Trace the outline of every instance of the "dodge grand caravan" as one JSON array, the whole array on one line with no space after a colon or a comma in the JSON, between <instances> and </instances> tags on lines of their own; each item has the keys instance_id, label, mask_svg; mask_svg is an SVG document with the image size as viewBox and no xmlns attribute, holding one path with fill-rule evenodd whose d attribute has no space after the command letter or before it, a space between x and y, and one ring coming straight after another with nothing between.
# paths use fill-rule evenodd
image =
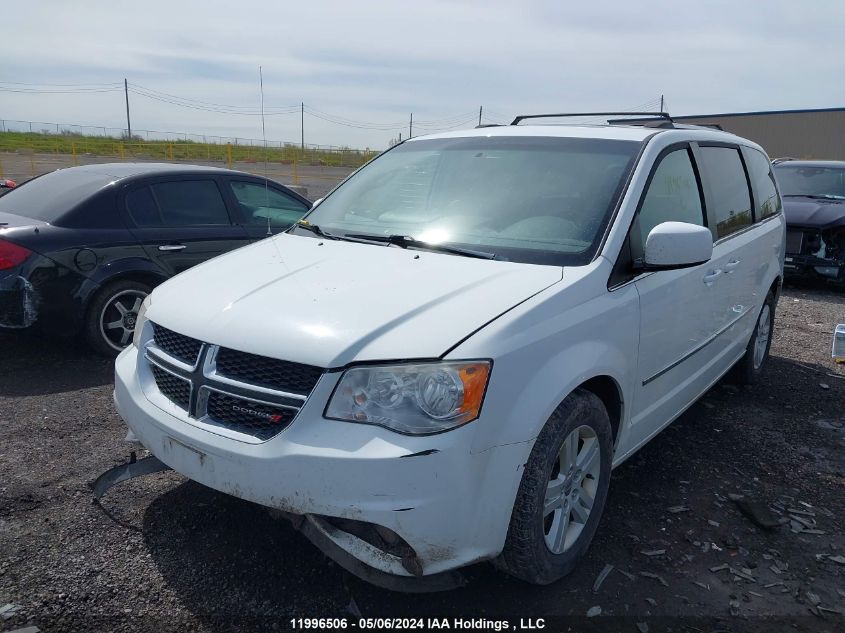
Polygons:
<instances>
[{"instance_id":1,"label":"dodge grand caravan","mask_svg":"<svg viewBox=\"0 0 845 633\"><path fill-rule=\"evenodd\" d=\"M116 359L115 405L129 427L128 439L141 442L158 462L210 487L278 510L340 565L382 586L435 588L452 583L458 568L483 559L530 583L546 584L569 574L592 540L607 499L611 471L657 434L729 371L745 383L757 380L767 359L783 267L784 220L768 157L758 145L728 133L665 122L658 127L623 125L523 125L515 124L413 138L387 151L340 184L291 230L201 264L157 287L143 304L133 344Z\"/></svg>"}]
</instances>

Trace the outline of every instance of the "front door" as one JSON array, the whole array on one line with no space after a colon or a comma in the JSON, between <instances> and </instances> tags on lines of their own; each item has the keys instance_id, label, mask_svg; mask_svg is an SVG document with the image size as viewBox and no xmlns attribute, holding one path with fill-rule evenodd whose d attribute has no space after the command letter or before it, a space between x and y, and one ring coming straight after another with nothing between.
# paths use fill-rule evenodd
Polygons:
<instances>
[{"instance_id":1,"label":"front door","mask_svg":"<svg viewBox=\"0 0 845 633\"><path fill-rule=\"evenodd\" d=\"M641 312L637 388L632 414L631 441L635 446L659 431L704 390L718 373L719 360L726 351L719 334L731 321L731 299L725 270L729 255L715 253L711 261L691 268L653 272L640 277L634 282L639 294ZM651 229L662 222L678 221L708 226L703 201L703 190L690 147L680 146L665 152L653 172L631 230L630 241L634 259L641 257L646 238Z\"/></svg>"},{"instance_id":2,"label":"front door","mask_svg":"<svg viewBox=\"0 0 845 633\"><path fill-rule=\"evenodd\" d=\"M249 243L245 229L231 220L218 181L210 177L191 176L176 180L159 180L131 188L125 194L125 206L130 222L130 230L143 246L149 258L156 263L164 275L170 277L211 258Z\"/></svg>"}]
</instances>

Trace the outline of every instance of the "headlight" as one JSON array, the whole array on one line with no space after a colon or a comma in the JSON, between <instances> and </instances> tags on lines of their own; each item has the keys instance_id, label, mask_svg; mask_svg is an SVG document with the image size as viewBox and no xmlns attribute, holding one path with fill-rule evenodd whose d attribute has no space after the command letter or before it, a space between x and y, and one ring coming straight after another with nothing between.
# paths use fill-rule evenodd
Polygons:
<instances>
[{"instance_id":1,"label":"headlight","mask_svg":"<svg viewBox=\"0 0 845 633\"><path fill-rule=\"evenodd\" d=\"M136 319L133 335L133 345L139 347L140 338L146 321L146 312L151 303L151 295L148 295L141 304Z\"/></svg>"},{"instance_id":2,"label":"headlight","mask_svg":"<svg viewBox=\"0 0 845 633\"><path fill-rule=\"evenodd\" d=\"M349 369L343 375L326 409L325 418L378 425L406 434L422 435L440 432L468 423L478 417L489 378L491 361L464 361L460 362L440 362L383 366L365 366Z\"/></svg>"}]
</instances>

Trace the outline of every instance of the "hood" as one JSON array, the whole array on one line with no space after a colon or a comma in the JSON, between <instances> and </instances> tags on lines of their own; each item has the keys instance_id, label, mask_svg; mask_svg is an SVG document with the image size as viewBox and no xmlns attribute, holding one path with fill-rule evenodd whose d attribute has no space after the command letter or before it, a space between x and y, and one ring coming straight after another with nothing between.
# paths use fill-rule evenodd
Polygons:
<instances>
[{"instance_id":1,"label":"hood","mask_svg":"<svg viewBox=\"0 0 845 633\"><path fill-rule=\"evenodd\" d=\"M818 200L806 198L784 198L784 211L788 225L812 227L823 229L839 226L845 226L845 201L836 201Z\"/></svg>"},{"instance_id":2,"label":"hood","mask_svg":"<svg viewBox=\"0 0 845 633\"><path fill-rule=\"evenodd\" d=\"M156 288L146 315L154 322L190 337L252 353L330 368L356 361L439 357L456 343L519 303L562 279L562 268L485 260L422 251L281 234L192 268Z\"/></svg>"}]
</instances>

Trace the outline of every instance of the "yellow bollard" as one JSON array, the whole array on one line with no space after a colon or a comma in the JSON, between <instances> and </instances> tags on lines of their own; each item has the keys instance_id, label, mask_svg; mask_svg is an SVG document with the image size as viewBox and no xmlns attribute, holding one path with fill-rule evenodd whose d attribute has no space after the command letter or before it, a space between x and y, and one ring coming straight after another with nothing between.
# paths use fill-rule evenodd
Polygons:
<instances>
[{"instance_id":1,"label":"yellow bollard","mask_svg":"<svg viewBox=\"0 0 845 633\"><path fill-rule=\"evenodd\" d=\"M78 166L78 159L77 155L75 142L73 142L72 145L72 150L73 162L74 166Z\"/></svg>"},{"instance_id":2,"label":"yellow bollard","mask_svg":"<svg viewBox=\"0 0 845 633\"><path fill-rule=\"evenodd\" d=\"M295 185L299 185L298 171L297 166L298 161L295 158L293 161L293 184Z\"/></svg>"},{"instance_id":3,"label":"yellow bollard","mask_svg":"<svg viewBox=\"0 0 845 633\"><path fill-rule=\"evenodd\" d=\"M169 160L173 161L173 147L172 143L168 145L168 156Z\"/></svg>"},{"instance_id":4,"label":"yellow bollard","mask_svg":"<svg viewBox=\"0 0 845 633\"><path fill-rule=\"evenodd\" d=\"M233 161L232 160L232 148L231 143L227 143L227 164L228 168L232 168Z\"/></svg>"},{"instance_id":5,"label":"yellow bollard","mask_svg":"<svg viewBox=\"0 0 845 633\"><path fill-rule=\"evenodd\" d=\"M2 161L0 161L0 179L3 179L4 177L4 172L2 164Z\"/></svg>"}]
</instances>

